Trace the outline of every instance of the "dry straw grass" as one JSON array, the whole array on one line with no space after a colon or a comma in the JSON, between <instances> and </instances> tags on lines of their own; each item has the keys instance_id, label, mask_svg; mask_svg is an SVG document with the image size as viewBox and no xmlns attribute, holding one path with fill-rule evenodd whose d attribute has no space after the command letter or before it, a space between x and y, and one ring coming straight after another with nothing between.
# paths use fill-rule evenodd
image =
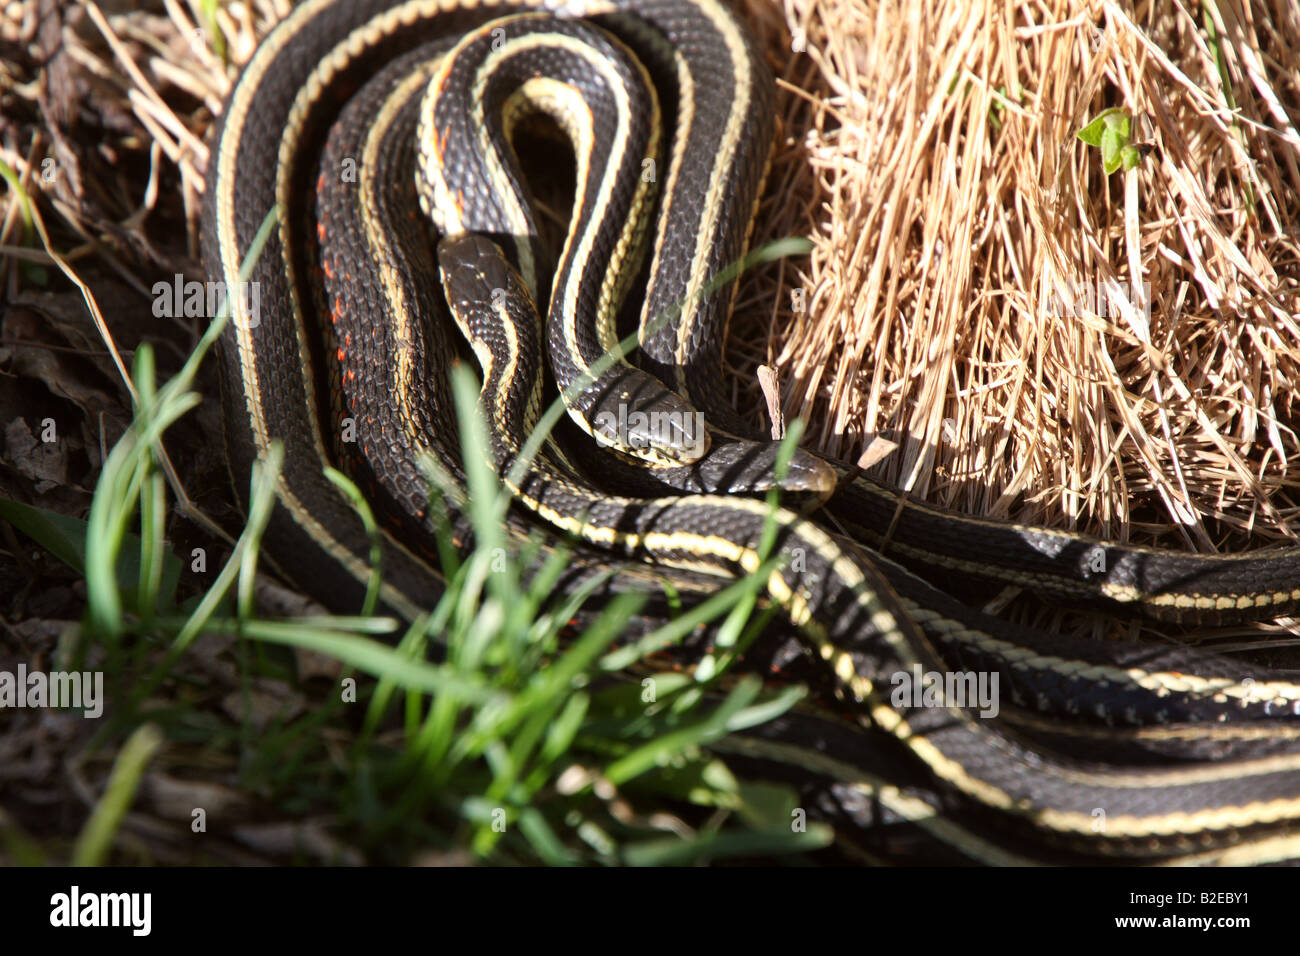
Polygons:
<instances>
[{"instance_id":1,"label":"dry straw grass","mask_svg":"<svg viewBox=\"0 0 1300 956\"><path fill-rule=\"evenodd\" d=\"M773 274L749 283L730 343L738 372L764 361L779 370L784 415L808 418L814 444L854 460L877 434L899 444L874 473L923 497L967 512L1001 515L1166 546L1229 550L1294 537L1298 326L1300 179L1300 9L1290 0L1122 5L1110 2L982 3L977 0L786 0L784 38L777 24L768 33L783 69L785 122L764 229L768 235L807 234L817 243L810 261L782 280L805 293L806 311L772 310ZM1099 151L1077 140L1074 133L1107 107L1125 107L1136 117L1136 138L1155 147L1141 168L1105 176ZM1128 307L1061 314L1072 284L1127 283L1135 278L1150 291ZM755 387L738 397L761 407Z\"/></svg>"}]
</instances>

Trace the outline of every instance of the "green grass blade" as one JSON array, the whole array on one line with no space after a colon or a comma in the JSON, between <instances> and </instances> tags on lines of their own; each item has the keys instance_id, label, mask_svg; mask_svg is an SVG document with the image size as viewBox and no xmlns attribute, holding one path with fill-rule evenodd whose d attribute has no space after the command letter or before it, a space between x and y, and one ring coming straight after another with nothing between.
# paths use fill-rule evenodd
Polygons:
<instances>
[{"instance_id":1,"label":"green grass blade","mask_svg":"<svg viewBox=\"0 0 1300 956\"><path fill-rule=\"evenodd\" d=\"M162 732L154 724L147 724L138 728L124 744L115 761L105 792L83 828L75 844L71 860L72 866L98 866L106 860L114 836L133 800L144 770L163 742Z\"/></svg>"}]
</instances>

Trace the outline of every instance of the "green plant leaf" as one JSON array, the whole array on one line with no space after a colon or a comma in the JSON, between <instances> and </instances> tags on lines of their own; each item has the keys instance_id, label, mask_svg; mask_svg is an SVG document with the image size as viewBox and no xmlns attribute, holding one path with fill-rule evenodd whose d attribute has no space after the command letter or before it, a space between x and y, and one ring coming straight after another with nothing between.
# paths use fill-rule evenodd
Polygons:
<instances>
[{"instance_id":1,"label":"green plant leaf","mask_svg":"<svg viewBox=\"0 0 1300 956\"><path fill-rule=\"evenodd\" d=\"M1123 143L1118 134L1114 130L1108 129L1103 132L1101 139L1101 149L1104 171L1108 174L1113 173L1119 166L1120 162L1119 153Z\"/></svg>"},{"instance_id":2,"label":"green plant leaf","mask_svg":"<svg viewBox=\"0 0 1300 956\"><path fill-rule=\"evenodd\" d=\"M753 829L763 830L789 827L793 813L799 806L798 794L792 786L761 781L741 781L740 786L741 803L738 811Z\"/></svg>"},{"instance_id":3,"label":"green plant leaf","mask_svg":"<svg viewBox=\"0 0 1300 956\"><path fill-rule=\"evenodd\" d=\"M85 573L85 522L58 513L8 500L0 499L0 516L35 541L78 573Z\"/></svg>"},{"instance_id":4,"label":"green plant leaf","mask_svg":"<svg viewBox=\"0 0 1300 956\"><path fill-rule=\"evenodd\" d=\"M6 520L79 574L85 574L87 522L55 512L6 499L0 499L0 519ZM117 582L128 602L133 602L140 583L141 541L136 535L126 534L115 570ZM159 607L172 608L182 563L171 550L167 549L164 555L164 562L159 591Z\"/></svg>"},{"instance_id":5,"label":"green plant leaf","mask_svg":"<svg viewBox=\"0 0 1300 956\"><path fill-rule=\"evenodd\" d=\"M681 767L666 766L627 785L629 791L655 794L660 797L678 800L699 806L718 807L735 810L741 809L741 784L722 761L714 758L701 757L688 760Z\"/></svg>"},{"instance_id":6,"label":"green plant leaf","mask_svg":"<svg viewBox=\"0 0 1300 956\"><path fill-rule=\"evenodd\" d=\"M1103 133L1108 130L1113 130L1120 133L1126 141L1129 135L1129 116L1125 110L1118 108L1112 108L1102 112L1095 117L1084 127L1076 132L1076 137L1091 146L1101 147Z\"/></svg>"},{"instance_id":7,"label":"green plant leaf","mask_svg":"<svg viewBox=\"0 0 1300 956\"><path fill-rule=\"evenodd\" d=\"M1102 132L1105 128L1103 119L1098 117L1076 132L1076 137L1089 145L1095 147L1100 146Z\"/></svg>"},{"instance_id":8,"label":"green plant leaf","mask_svg":"<svg viewBox=\"0 0 1300 956\"><path fill-rule=\"evenodd\" d=\"M1141 164L1144 158L1144 151L1138 146L1130 144L1124 146L1120 151L1120 159L1122 168L1126 170L1132 169Z\"/></svg>"}]
</instances>

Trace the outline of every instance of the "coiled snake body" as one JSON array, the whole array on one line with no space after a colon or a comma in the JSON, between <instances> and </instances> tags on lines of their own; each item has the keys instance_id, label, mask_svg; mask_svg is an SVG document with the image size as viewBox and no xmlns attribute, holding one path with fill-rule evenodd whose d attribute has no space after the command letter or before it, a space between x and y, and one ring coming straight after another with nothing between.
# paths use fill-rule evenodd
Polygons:
<instances>
[{"instance_id":1,"label":"coiled snake body","mask_svg":"<svg viewBox=\"0 0 1300 956\"><path fill-rule=\"evenodd\" d=\"M1026 587L1050 598L1177 619L1234 620L1283 614L1300 600L1297 550L1213 558L1136 548L930 509L800 450L783 478L775 474L776 446L750 439L722 397L718 371L731 290L727 270L743 256L773 134L773 81L752 40L721 0L536 0L305 0L259 46L229 97L211 153L205 211L205 259L212 277L232 285L267 210L280 209L276 230L252 268L264 314L251 315L238 300L221 349L229 451L237 484L276 441L286 450L265 547L282 571L332 606L355 611L371 578L371 536L323 467L344 465L382 520L382 604L413 619L442 593L421 456L432 454L452 476L463 474L447 377L454 323L481 360L493 463L513 490L512 541L541 526L576 545L565 588L612 565L611 590L647 590L668 581L686 595L705 595L721 579L759 571L768 552L792 557L763 581L841 698L835 714L794 714L717 748L820 784L845 832L875 825L874 800L956 853L988 862L1197 858L1259 863L1296 856L1300 811L1299 686L1277 675L1246 675L1240 663L1161 645L1095 644L1017 627L963 606L905 567ZM534 114L545 114L573 144L577 181L567 237L557 256L543 245L512 141ZM543 342L575 423L608 455L629 494L616 495L586 476L582 456L549 447L519 476L512 470L543 400ZM909 700L890 693L896 674L996 672L1008 694L994 719L949 699ZM776 486L828 506L856 540L836 536L817 519L746 496ZM639 363L602 365L628 298L642 305ZM632 296L642 265L648 282Z\"/></svg>"}]
</instances>

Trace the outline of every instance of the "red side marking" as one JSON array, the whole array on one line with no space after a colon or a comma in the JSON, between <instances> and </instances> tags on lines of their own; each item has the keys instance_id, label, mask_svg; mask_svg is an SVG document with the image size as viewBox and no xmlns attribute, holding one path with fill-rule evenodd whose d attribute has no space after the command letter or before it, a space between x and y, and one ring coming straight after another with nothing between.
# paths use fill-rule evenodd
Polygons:
<instances>
[{"instance_id":1,"label":"red side marking","mask_svg":"<svg viewBox=\"0 0 1300 956\"><path fill-rule=\"evenodd\" d=\"M449 141L451 133L451 129L450 125L446 125L442 130L440 149L441 152L445 154L448 141Z\"/></svg>"}]
</instances>

